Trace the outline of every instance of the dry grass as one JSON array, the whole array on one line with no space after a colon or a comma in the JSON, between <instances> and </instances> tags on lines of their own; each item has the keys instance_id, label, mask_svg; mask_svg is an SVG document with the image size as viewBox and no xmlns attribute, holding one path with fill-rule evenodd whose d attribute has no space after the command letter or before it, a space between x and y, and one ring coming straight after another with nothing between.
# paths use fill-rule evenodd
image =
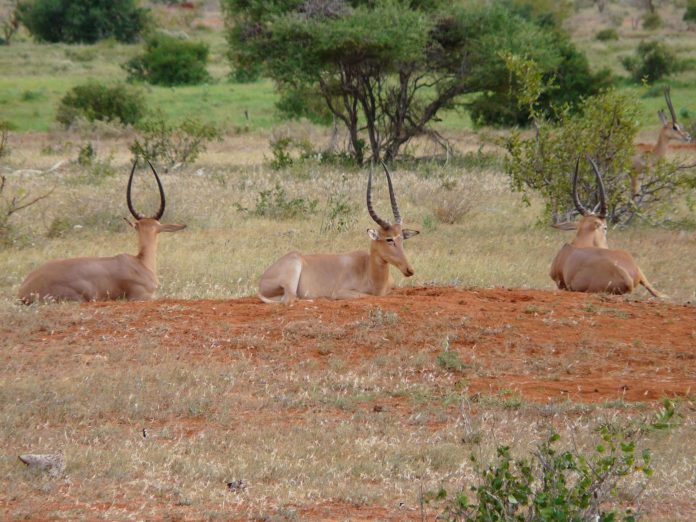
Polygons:
<instances>
[{"instance_id":1,"label":"dry grass","mask_svg":"<svg viewBox=\"0 0 696 522\"><path fill-rule=\"evenodd\" d=\"M197 165L163 175L168 207L163 221L188 224L186 231L161 236L159 254L160 296L187 298L225 298L251 295L264 268L283 253L295 249L306 252L339 252L367 248L368 239L364 230L372 224L363 208L365 172L320 166L311 162L275 173L259 157L247 165L248 158L235 148L241 147L239 138L230 138L216 150L203 156ZM406 280L396 273L397 284L420 285L432 283L490 287L495 286L554 288L547 274L551 259L570 235L536 224L539 206L525 207L509 189L503 174L496 170L473 170L430 164L412 169L396 168L396 184L405 223L423 232L405 246L416 275ZM29 210L13 216L15 244L0 251L0 292L9 300L27 273L43 261L54 258L135 252L135 238L121 218L126 215L124 185L128 167L128 155L114 155L112 162L116 175L93 181L70 155L55 155L47 162L29 152L13 156L8 177L8 190L20 187L35 195L55 185L53 196ZM637 228L610 231L610 245L631 251L652 283L679 303L693 299L696 277L689 263L696 249L696 236L693 232ZM273 190L279 182L289 198L318 199L317 212L296 220L272 221L237 209L254 209L261 191ZM443 209L443 180L457 180L449 194L471 204L473 193L473 209L454 225L443 223L436 217L438 207ZM346 230L318 232L327 219L331 198L339 193L346 196L351 209ZM150 179L143 175L136 187L136 206L146 212L157 205ZM387 217L389 213L386 189L379 183L375 196L378 211ZM244 146L263 151L268 143L265 136L244 136ZM119 139L102 142L103 150L125 150L124 142ZM44 169L62 159L67 161L54 171L46 174L26 173L31 169ZM634 295L644 298L648 294L641 289Z\"/></svg>"}]
</instances>

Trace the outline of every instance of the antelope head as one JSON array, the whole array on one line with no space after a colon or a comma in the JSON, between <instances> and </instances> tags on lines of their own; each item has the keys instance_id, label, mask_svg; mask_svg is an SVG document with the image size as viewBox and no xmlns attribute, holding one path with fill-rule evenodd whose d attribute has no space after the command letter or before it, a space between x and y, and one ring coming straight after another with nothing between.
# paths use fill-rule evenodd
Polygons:
<instances>
[{"instance_id":1,"label":"antelope head","mask_svg":"<svg viewBox=\"0 0 696 522\"><path fill-rule=\"evenodd\" d=\"M380 228L367 230L369 236L372 241L371 246L371 252L383 261L396 267L407 277L413 276L414 271L407 259L403 247L403 241L417 235L419 231L402 227L402 221L392 183L391 175L383 161L382 164L386 175L394 220L393 224L381 218L375 211L372 205L372 168L369 172L367 190L367 209L370 216Z\"/></svg>"},{"instance_id":2,"label":"antelope head","mask_svg":"<svg viewBox=\"0 0 696 522\"><path fill-rule=\"evenodd\" d=\"M678 123L675 111L672 104L669 87L665 87L664 94L667 105L671 115L671 123L667 118L666 114L663 110L659 110L658 114L663 126L662 132L668 140L671 139L685 142L689 142L693 139L690 134L684 130L682 126Z\"/></svg>"},{"instance_id":3,"label":"antelope head","mask_svg":"<svg viewBox=\"0 0 696 522\"><path fill-rule=\"evenodd\" d=\"M133 165L128 182L127 189L127 206L135 221L131 222L128 218L123 217L125 221L138 232L139 240L139 257L146 257L146 251L151 247L155 247L157 236L160 232L175 232L183 229L187 225L177 224L161 224L159 221L164 213L166 201L164 191L159 176L148 159L148 163L156 180L158 186L160 198L160 206L156 213L150 217L146 217L137 211L132 202L131 195L132 183L137 163L137 159Z\"/></svg>"},{"instance_id":4,"label":"antelope head","mask_svg":"<svg viewBox=\"0 0 696 522\"><path fill-rule=\"evenodd\" d=\"M580 201L577 191L577 187L579 172L579 165L580 159L577 160L572 184L572 195L575 206L582 218L577 222L565 222L552 225L556 228L563 230L576 230L576 235L571 244L576 247L581 248L589 247L608 248L607 237L607 225L606 220L607 210L605 189L601 175L595 162L588 156L588 160L592 165L597 181L600 202L599 206L599 210L596 214L585 207Z\"/></svg>"}]
</instances>

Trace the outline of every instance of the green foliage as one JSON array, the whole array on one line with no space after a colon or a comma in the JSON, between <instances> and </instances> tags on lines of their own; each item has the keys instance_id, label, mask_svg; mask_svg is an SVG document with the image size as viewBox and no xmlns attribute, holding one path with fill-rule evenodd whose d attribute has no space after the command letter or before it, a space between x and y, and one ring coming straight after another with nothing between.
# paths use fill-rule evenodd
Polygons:
<instances>
[{"instance_id":1,"label":"green foliage","mask_svg":"<svg viewBox=\"0 0 696 522\"><path fill-rule=\"evenodd\" d=\"M116 120L124 124L134 124L142 118L145 112L145 103L143 94L139 89L123 84L107 85L91 80L86 83L74 87L62 98L57 111L56 119L67 128L80 116L90 121L98 120L103 121L112 121Z\"/></svg>"},{"instance_id":2,"label":"green foliage","mask_svg":"<svg viewBox=\"0 0 696 522\"><path fill-rule=\"evenodd\" d=\"M147 21L147 10L139 7L136 0L33 0L21 2L19 15L20 20L37 40L49 42L84 43L91 43L108 38L114 38L119 41L128 43L137 41Z\"/></svg>"},{"instance_id":3,"label":"green foliage","mask_svg":"<svg viewBox=\"0 0 696 522\"><path fill-rule=\"evenodd\" d=\"M208 47L205 43L188 41L163 34L157 34L147 39L144 53L129 60L123 67L128 73L128 79L143 81L157 85L173 86L180 85L193 85L210 81L210 76L206 69L209 51Z\"/></svg>"},{"instance_id":4,"label":"green foliage","mask_svg":"<svg viewBox=\"0 0 696 522\"><path fill-rule=\"evenodd\" d=\"M437 363L442 368L449 371L459 371L463 369L464 365L461 360L458 353L449 349L449 338L445 338L442 344L442 350L437 357Z\"/></svg>"},{"instance_id":5,"label":"green foliage","mask_svg":"<svg viewBox=\"0 0 696 522\"><path fill-rule=\"evenodd\" d=\"M656 414L653 422L651 423L651 427L656 430L670 430L680 425L682 415L676 412L675 403L669 399L663 399L663 406Z\"/></svg>"},{"instance_id":6,"label":"green foliage","mask_svg":"<svg viewBox=\"0 0 696 522\"><path fill-rule=\"evenodd\" d=\"M316 213L318 202L316 199L312 200L299 197L295 198L289 198L285 189L278 182L273 189L259 192L256 203L256 207L251 213L256 216L267 217L273 219L293 219ZM245 212L249 212L249 210L238 206L238 210Z\"/></svg>"},{"instance_id":7,"label":"green foliage","mask_svg":"<svg viewBox=\"0 0 696 522\"><path fill-rule=\"evenodd\" d=\"M534 137L525 139L517 131L508 138L506 145L509 155L505 167L506 173L510 176L513 189L522 193L526 202L529 191L539 193L545 202L545 219L551 218L553 222L563 221L574 215L575 209L571 196L571 180L577 158L581 158L581 194L587 194L590 207L594 205L595 189L595 178L585 158L588 154L594 158L602 170L608 199L609 221L614 223L627 218L625 214L634 208L629 196L629 179L627 174L633 152L633 140L637 132L637 115L635 105L627 97L613 91L587 99L582 106L580 114L560 113L557 125L544 120L537 121L537 131Z\"/></svg>"},{"instance_id":8,"label":"green foliage","mask_svg":"<svg viewBox=\"0 0 696 522\"><path fill-rule=\"evenodd\" d=\"M317 2L281 1L271 3L228 0L222 3L227 16L231 58L234 70L249 70L260 65L276 83L282 97L279 107L285 115L327 121L329 113L348 129L351 155L361 164L368 146L373 159L392 159L411 138L429 132L429 125L439 112L455 107L463 93L484 93L468 104L475 120L481 123L526 122L528 115L514 97L515 87L509 83L501 53L517 52L541 64L544 76L558 78L559 88L543 104L576 102L579 95L596 92L602 82L599 77L590 75L586 59L575 48L566 33L560 30L563 8L550 17L540 14L554 2L521 0L485 5L479 3L449 5L444 2L410 2L395 0L379 0L375 2Z\"/></svg>"},{"instance_id":9,"label":"green foliage","mask_svg":"<svg viewBox=\"0 0 696 522\"><path fill-rule=\"evenodd\" d=\"M297 159L306 159L314 154L314 149L308 139L296 138L289 135L282 135L272 138L269 142L273 158L271 161L271 169L278 170L291 166Z\"/></svg>"},{"instance_id":10,"label":"green foliage","mask_svg":"<svg viewBox=\"0 0 696 522\"><path fill-rule=\"evenodd\" d=\"M686 4L686 8L685 12L683 16L683 20L689 22L696 22L696 0L687 0Z\"/></svg>"},{"instance_id":11,"label":"green foliage","mask_svg":"<svg viewBox=\"0 0 696 522\"><path fill-rule=\"evenodd\" d=\"M678 60L675 53L670 47L663 43L658 41L644 41L639 44L633 56L628 56L623 59L623 64L626 70L630 72L636 82L643 82L652 83L664 77L680 71L684 69L684 64Z\"/></svg>"},{"instance_id":12,"label":"green foliage","mask_svg":"<svg viewBox=\"0 0 696 522\"><path fill-rule=\"evenodd\" d=\"M605 42L606 41L618 40L619 36L618 31L614 28L607 28L597 32L595 35L596 40Z\"/></svg>"},{"instance_id":13,"label":"green foliage","mask_svg":"<svg viewBox=\"0 0 696 522\"><path fill-rule=\"evenodd\" d=\"M646 30L655 30L660 28L663 23L661 18L657 12L647 12L642 19L642 27Z\"/></svg>"},{"instance_id":14,"label":"green foliage","mask_svg":"<svg viewBox=\"0 0 696 522\"><path fill-rule=\"evenodd\" d=\"M458 491L451 497L444 487L436 493L427 495L426 500L442 507L443 511L438 519L453 521L463 520L480 521L519 521L532 520L541 522L562 521L580 522L586 520L612 521L617 519L617 511L608 509L606 504L615 493L621 479L638 474L651 475L651 453L645 449L638 458L633 437L604 428L600 431L601 441L590 455L581 454L576 450L559 450L554 447L561 437L556 432L537 446L530 459L514 459L509 446L498 446L497 451L497 462L484 467L472 456L472 460L479 478L478 484L470 487L471 498L467 490ZM627 508L623 514L623 521L635 521L634 510Z\"/></svg>"},{"instance_id":15,"label":"green foliage","mask_svg":"<svg viewBox=\"0 0 696 522\"><path fill-rule=\"evenodd\" d=\"M483 93L467 103L473 121L480 125L528 125L530 115L528 107L518 99L519 79L509 76L504 57L513 54L535 63L545 84L554 81L554 88L546 90L538 99L539 107L547 117L554 117L553 107L568 105L573 109L577 108L582 97L595 94L610 84L611 80L608 69L592 74L586 56L576 48L566 31L550 17L546 17L512 2L507 8L504 2L489 9L481 19L470 15L467 33L473 34L473 56L468 56L468 61L472 62L473 90Z\"/></svg>"},{"instance_id":16,"label":"green foliage","mask_svg":"<svg viewBox=\"0 0 696 522\"><path fill-rule=\"evenodd\" d=\"M139 135L130 146L130 150L136 158L142 158L157 161L163 160L170 165L193 163L201 153L205 151L209 142L221 137L220 131L214 124L202 122L195 118L187 118L177 125L168 122L162 112L159 111L140 122L136 127Z\"/></svg>"},{"instance_id":17,"label":"green foliage","mask_svg":"<svg viewBox=\"0 0 696 522\"><path fill-rule=\"evenodd\" d=\"M85 145L80 147L77 160L78 164L82 166L87 166L92 164L96 158L96 153L90 141Z\"/></svg>"},{"instance_id":18,"label":"green foliage","mask_svg":"<svg viewBox=\"0 0 696 522\"><path fill-rule=\"evenodd\" d=\"M538 193L545 202L544 221L549 219L554 223L571 219L577 214L571 196L571 182L576 162L580 158L579 195L589 209L597 204L595 176L585 158L589 155L596 161L602 173L607 195L608 221L613 224L627 224L639 216L654 222L668 222L667 212L673 209L678 198L688 197L696 179L692 171L674 162L660 161L641 174L639 192L632 198L630 187L632 161L636 153L633 143L637 130L637 108L631 99L613 90L588 99L583 103L579 114L560 113L556 124L538 117L535 137L525 138L518 132L512 133L504 144L509 154L504 170L510 176L513 189L522 193L525 202L530 192Z\"/></svg>"}]
</instances>

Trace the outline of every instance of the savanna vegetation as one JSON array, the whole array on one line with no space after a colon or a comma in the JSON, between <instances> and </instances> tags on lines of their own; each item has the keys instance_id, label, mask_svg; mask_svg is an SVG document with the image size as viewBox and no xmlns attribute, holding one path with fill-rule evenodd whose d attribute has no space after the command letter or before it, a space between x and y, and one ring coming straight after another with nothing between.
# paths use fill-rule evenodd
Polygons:
<instances>
[{"instance_id":1,"label":"savanna vegetation","mask_svg":"<svg viewBox=\"0 0 696 522\"><path fill-rule=\"evenodd\" d=\"M554 338L535 345L508 323L478 327L469 316L452 325L430 316L417 353L403 348L411 334L407 295L401 308L370 308L349 324L284 315L322 308L320 301L269 311L268 324L282 324L281 337L222 324L213 336L188 323L185 304L170 302L151 312L187 325L187 347L173 343L172 325L149 326L139 310L116 315L92 305L19 307L13 298L27 272L49 259L136 252L136 237L124 221L126 177L135 156L156 161L168 200L164 222L188 224L184 232L161 238L158 252L159 298L210 300L210 305L254 295L259 275L286 251L341 252L368 247L365 183L371 160L389 159L405 224L422 232L405 247L416 274L408 280L395 272L396 286L425 287L555 289L547 271L554 254L570 236L548 225L575 217L569 178L578 156L593 155L605 173L610 204L609 245L631 251L653 284L671 297L655 312L669 323L669 306L691 311L696 293L696 180L694 151L682 143L642 178L645 195L638 203L629 193L631 155L657 140L667 84L680 122L696 135L696 35L689 26L693 2L507 0L503 2L279 1L123 2L118 17L109 10L117 2L0 1L0 137L0 406L0 447L0 509L6 518L33 518L48 510L60 519L88 518L96 508L109 519L173 516L224 520L232 504L240 517L285 520L322 518L322 506L351 509L356 518L422 520L422 513L447 519L581 520L586 516L692 520L693 390L667 400L585 402L569 400L541 404L511 389L473 394L467 386L475 379L505 380L509 355L526 353L520 375L543 374L542 382L555 383L583 367L603 366L632 350L655 359L655 379L670 382L669 369L678 365L696 379L687 347L668 360L659 359L665 346L629 333L620 341L599 339L591 333L599 318L620 324L634 304L657 307L643 288L624 298L596 298L575 315L560 319L552 304L527 303L517 316L556 328L577 328L573 354L542 369L533 354L553 355L564 341ZM70 483L17 467L16 452L65 448ZM499 331L508 334L492 367L464 357ZM147 212L159 203L151 177L138 175L133 194L136 206ZM590 207L596 199L593 177L583 161L581 192ZM380 181L373 196L379 212L389 216L388 193ZM372 351L350 358L337 347L345 338ZM318 360L292 352L305 344L320 353ZM45 23L70 4L64 25Z\"/></svg>"}]
</instances>

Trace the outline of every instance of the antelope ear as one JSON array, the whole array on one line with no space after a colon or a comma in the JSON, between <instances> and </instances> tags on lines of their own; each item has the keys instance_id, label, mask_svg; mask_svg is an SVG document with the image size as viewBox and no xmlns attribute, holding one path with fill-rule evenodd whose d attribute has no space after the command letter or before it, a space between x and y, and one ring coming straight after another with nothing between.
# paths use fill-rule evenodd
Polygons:
<instances>
[{"instance_id":1,"label":"antelope ear","mask_svg":"<svg viewBox=\"0 0 696 522\"><path fill-rule=\"evenodd\" d=\"M414 236L418 235L421 231L410 229L402 229L402 235L404 240L406 240Z\"/></svg>"},{"instance_id":2,"label":"antelope ear","mask_svg":"<svg viewBox=\"0 0 696 522\"><path fill-rule=\"evenodd\" d=\"M162 232L175 232L183 229L187 227L186 226L185 224L163 224L165 225L160 225L160 227L159 231Z\"/></svg>"},{"instance_id":3,"label":"antelope ear","mask_svg":"<svg viewBox=\"0 0 696 522\"><path fill-rule=\"evenodd\" d=\"M659 111L658 109L658 116L660 120L663 125L668 125L668 123L669 123L666 115L664 111L660 109Z\"/></svg>"},{"instance_id":4,"label":"antelope ear","mask_svg":"<svg viewBox=\"0 0 696 522\"><path fill-rule=\"evenodd\" d=\"M573 222L567 221L565 222L552 224L552 227L562 230L566 231L570 231L577 230L578 224L577 222Z\"/></svg>"},{"instance_id":5,"label":"antelope ear","mask_svg":"<svg viewBox=\"0 0 696 522\"><path fill-rule=\"evenodd\" d=\"M128 219L127 217L123 217L124 221L130 226L135 229L137 228L135 224Z\"/></svg>"},{"instance_id":6,"label":"antelope ear","mask_svg":"<svg viewBox=\"0 0 696 522\"><path fill-rule=\"evenodd\" d=\"M371 240L375 240L376 241L380 239L379 233L376 230L372 229L367 229L367 232Z\"/></svg>"}]
</instances>

